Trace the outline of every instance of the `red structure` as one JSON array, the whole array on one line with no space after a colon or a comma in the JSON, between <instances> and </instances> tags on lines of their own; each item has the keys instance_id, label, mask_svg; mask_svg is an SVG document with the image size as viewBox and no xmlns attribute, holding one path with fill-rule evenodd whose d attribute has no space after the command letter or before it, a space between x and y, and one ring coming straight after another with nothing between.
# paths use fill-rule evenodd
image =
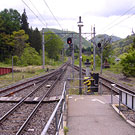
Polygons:
<instances>
[{"instance_id":1,"label":"red structure","mask_svg":"<svg viewBox=\"0 0 135 135\"><path fill-rule=\"evenodd\" d=\"M12 68L6 68L0 67L0 75L2 75L7 74L12 72Z\"/></svg>"}]
</instances>

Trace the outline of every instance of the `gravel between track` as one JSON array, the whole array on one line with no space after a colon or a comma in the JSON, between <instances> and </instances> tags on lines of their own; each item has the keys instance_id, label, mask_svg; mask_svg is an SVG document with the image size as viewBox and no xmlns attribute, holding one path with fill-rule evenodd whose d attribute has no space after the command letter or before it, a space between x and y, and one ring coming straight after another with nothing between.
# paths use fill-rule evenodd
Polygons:
<instances>
[{"instance_id":1,"label":"gravel between track","mask_svg":"<svg viewBox=\"0 0 135 135\"><path fill-rule=\"evenodd\" d=\"M36 114L32 120L28 125L23 135L36 135L40 134L43 129L43 128L46 123L46 122L49 118L51 114L51 113L55 107L56 105L56 103L48 103L50 104L45 104L41 106L41 110L37 111L40 112ZM72 77L71 73L72 75L72 68L70 67L68 67L68 69L65 74L65 75L62 79L62 81L58 83L58 85L54 88L53 92L48 96L57 96L61 95L61 93L63 89L64 81L68 80L67 79L67 78L71 78ZM15 105L15 103L0 103L0 115L1 117L4 113ZM134 122L135 122L135 112L132 111L128 109L126 109L122 111L123 113L126 117L128 119ZM49 135L51 134L52 135L54 134L54 130L53 129L55 128L54 121L53 122L51 125L51 128L49 130ZM75 70L75 78L78 78L79 73ZM108 73L108 76L111 75L116 78L116 75L113 76L111 72L109 75ZM26 90L24 93L31 91L27 89ZM32 89L38 86L36 86L32 86L34 87L30 90L34 90ZM22 94L20 93L18 94L15 95L18 96ZM9 134L0 134L1 135L9 135ZM67 81L67 85L71 85L68 83ZM39 126L38 128L35 126ZM121 80L120 77L119 80ZM13 135L11 133L10 135Z\"/></svg>"},{"instance_id":2,"label":"gravel between track","mask_svg":"<svg viewBox=\"0 0 135 135\"><path fill-rule=\"evenodd\" d=\"M25 130L26 131L22 134L25 135L40 135L45 125L49 119L56 105L56 101L55 103L48 103L42 104L42 105L38 110L35 116L32 118L31 122L30 122ZM53 120L53 124L52 124L50 129L49 130L49 135L54 135L55 127L54 121Z\"/></svg>"}]
</instances>

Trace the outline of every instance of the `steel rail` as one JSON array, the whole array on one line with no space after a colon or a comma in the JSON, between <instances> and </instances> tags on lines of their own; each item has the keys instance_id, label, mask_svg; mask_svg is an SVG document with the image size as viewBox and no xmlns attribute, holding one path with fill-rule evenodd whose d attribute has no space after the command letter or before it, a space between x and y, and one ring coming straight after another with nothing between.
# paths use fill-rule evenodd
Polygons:
<instances>
[{"instance_id":1,"label":"steel rail","mask_svg":"<svg viewBox=\"0 0 135 135\"><path fill-rule=\"evenodd\" d=\"M37 77L31 79L19 84L17 84L14 86L8 87L10 88L5 88L2 90L0 90L0 94L10 90L21 86L36 80L47 77L54 73L58 70L64 67L66 63L64 63L61 67L47 74ZM67 63L68 63L68 62L67 61ZM34 83L33 82L33 84L34 84Z\"/></svg>"},{"instance_id":2,"label":"steel rail","mask_svg":"<svg viewBox=\"0 0 135 135\"><path fill-rule=\"evenodd\" d=\"M21 106L19 105L22 105L26 99L34 93L45 84L46 84L49 79L56 75L57 74L52 74L50 77L41 84L31 92L26 96L18 103L6 113L0 118L0 123L1 123L13 112L19 107ZM60 72L58 69L56 72Z\"/></svg>"},{"instance_id":3,"label":"steel rail","mask_svg":"<svg viewBox=\"0 0 135 135\"><path fill-rule=\"evenodd\" d=\"M9 93L4 95L4 97L10 96L13 95L13 94L21 91L34 85L42 82L46 80L48 76L45 77L45 78L39 81L29 85L22 88ZM52 74L51 72L50 76ZM54 71L53 73L55 73Z\"/></svg>"},{"instance_id":4,"label":"steel rail","mask_svg":"<svg viewBox=\"0 0 135 135\"><path fill-rule=\"evenodd\" d=\"M133 89L127 88L126 88L120 84L117 83L111 80L104 77L100 75L99 74L99 79L101 79L106 80L104 81L111 83L109 84L114 84L115 83L117 87L118 87L127 91L133 94L135 94L135 91L131 90ZM79 71L79 67L78 66L74 66L77 71ZM86 70L84 68L83 70L83 74L85 74ZM105 85L107 86L105 87L110 87L106 85L106 84L102 84L105 86ZM70 64L70 66L71 66L71 65Z\"/></svg>"},{"instance_id":5,"label":"steel rail","mask_svg":"<svg viewBox=\"0 0 135 135\"><path fill-rule=\"evenodd\" d=\"M39 102L31 113L25 121L16 134L16 135L20 135L23 131L28 123L31 119L32 117L37 111L43 101L45 97L47 97L57 83L66 70L67 66L60 74L58 77L52 85L48 90L48 91L45 92L45 93Z\"/></svg>"},{"instance_id":6,"label":"steel rail","mask_svg":"<svg viewBox=\"0 0 135 135\"><path fill-rule=\"evenodd\" d=\"M23 90L32 86L41 82L45 81L46 78L43 79L37 82L30 84L26 86L24 86L24 87L9 93L4 95L1 95L5 97L10 96Z\"/></svg>"},{"instance_id":7,"label":"steel rail","mask_svg":"<svg viewBox=\"0 0 135 135\"><path fill-rule=\"evenodd\" d=\"M66 87L66 81L64 84L64 87L61 98L55 108L47 123L44 128L41 134L42 135L46 135L47 131L48 130L51 123L54 118L59 107L62 101L65 97ZM60 123L60 121L58 122ZM61 124L59 124L59 125L60 125Z\"/></svg>"}]
</instances>

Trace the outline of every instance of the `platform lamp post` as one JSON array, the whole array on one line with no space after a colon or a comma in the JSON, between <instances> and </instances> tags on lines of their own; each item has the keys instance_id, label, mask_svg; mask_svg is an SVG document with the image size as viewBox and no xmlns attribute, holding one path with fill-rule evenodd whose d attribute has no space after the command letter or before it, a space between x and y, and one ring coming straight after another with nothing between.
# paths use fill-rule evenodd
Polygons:
<instances>
[{"instance_id":1,"label":"platform lamp post","mask_svg":"<svg viewBox=\"0 0 135 135\"><path fill-rule=\"evenodd\" d=\"M79 94L82 94L82 45L81 32L81 27L83 27L83 22L81 21L81 17L80 15L78 24L79 30Z\"/></svg>"}]
</instances>

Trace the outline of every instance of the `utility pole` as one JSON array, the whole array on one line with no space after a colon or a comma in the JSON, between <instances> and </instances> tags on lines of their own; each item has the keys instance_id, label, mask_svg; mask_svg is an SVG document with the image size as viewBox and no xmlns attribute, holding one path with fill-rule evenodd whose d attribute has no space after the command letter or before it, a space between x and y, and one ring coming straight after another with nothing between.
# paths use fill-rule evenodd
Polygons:
<instances>
[{"instance_id":1,"label":"utility pole","mask_svg":"<svg viewBox=\"0 0 135 135\"><path fill-rule=\"evenodd\" d=\"M64 64L64 47L62 50L62 61Z\"/></svg>"},{"instance_id":2,"label":"utility pole","mask_svg":"<svg viewBox=\"0 0 135 135\"><path fill-rule=\"evenodd\" d=\"M81 21L81 17L80 15L78 24L79 30L79 94L82 94L82 45L81 32L81 27L83 26L83 22Z\"/></svg>"},{"instance_id":3,"label":"utility pole","mask_svg":"<svg viewBox=\"0 0 135 135\"><path fill-rule=\"evenodd\" d=\"M95 37L95 33L96 35L95 30L95 25L93 28L94 41L93 46L94 51L93 49L93 56L94 62L93 69L95 72L95 66L96 68L95 60L96 50Z\"/></svg>"},{"instance_id":4,"label":"utility pole","mask_svg":"<svg viewBox=\"0 0 135 135\"><path fill-rule=\"evenodd\" d=\"M12 57L12 82L14 80L14 76L13 65L14 61L13 63L13 55Z\"/></svg>"},{"instance_id":5,"label":"utility pole","mask_svg":"<svg viewBox=\"0 0 135 135\"><path fill-rule=\"evenodd\" d=\"M43 60L43 65L42 69L45 69L45 50L44 43L45 45L44 38L44 27L42 30L42 48Z\"/></svg>"},{"instance_id":6,"label":"utility pole","mask_svg":"<svg viewBox=\"0 0 135 135\"><path fill-rule=\"evenodd\" d=\"M100 73L102 74L103 62L103 47L101 47L101 69Z\"/></svg>"},{"instance_id":7,"label":"utility pole","mask_svg":"<svg viewBox=\"0 0 135 135\"><path fill-rule=\"evenodd\" d=\"M72 48L73 46L72 51L72 76L74 81L74 38L72 33L72 46L73 44Z\"/></svg>"}]
</instances>

